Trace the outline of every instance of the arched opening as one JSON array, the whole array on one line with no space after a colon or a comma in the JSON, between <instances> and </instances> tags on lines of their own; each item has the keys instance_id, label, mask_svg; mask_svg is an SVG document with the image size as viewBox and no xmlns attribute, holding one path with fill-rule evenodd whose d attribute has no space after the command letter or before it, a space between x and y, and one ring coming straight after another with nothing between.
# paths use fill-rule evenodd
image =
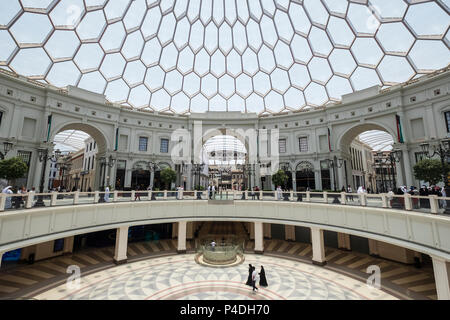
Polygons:
<instances>
[{"instance_id":1,"label":"arched opening","mask_svg":"<svg viewBox=\"0 0 450 320\"><path fill-rule=\"evenodd\" d=\"M313 190L316 189L315 182L314 167L310 162L306 161L301 161L303 162L298 163L295 169L296 175L295 174L296 180L296 185L297 191Z\"/></svg>"},{"instance_id":2,"label":"arched opening","mask_svg":"<svg viewBox=\"0 0 450 320\"><path fill-rule=\"evenodd\" d=\"M203 157L204 167L198 174L201 176L206 173L210 184L221 190L244 190L255 184L255 180L254 167L248 165L248 157L247 150L243 142L235 136L224 134L214 136L205 141L202 152Z\"/></svg>"},{"instance_id":3,"label":"arched opening","mask_svg":"<svg viewBox=\"0 0 450 320\"><path fill-rule=\"evenodd\" d=\"M132 190L145 190L150 184L151 173L150 171L147 163L143 161L139 161L134 164L132 169L131 186ZM117 178L116 176L116 180L117 182Z\"/></svg>"},{"instance_id":4,"label":"arched opening","mask_svg":"<svg viewBox=\"0 0 450 320\"><path fill-rule=\"evenodd\" d=\"M109 150L107 140L102 132L97 128L88 124L76 123L69 123L56 128L50 136L50 140L54 146L54 150L59 150L61 154L57 161L50 161L50 167L45 170L49 170L48 177L47 188L71 191L79 190L83 192L97 190L103 186L110 185L114 185L114 177L111 169L115 161L112 157L107 158L105 153Z\"/></svg>"},{"instance_id":5,"label":"arched opening","mask_svg":"<svg viewBox=\"0 0 450 320\"><path fill-rule=\"evenodd\" d=\"M329 164L330 173L333 180L340 178L337 187L340 191L343 186L347 190L351 189L354 193L361 186L369 193L385 193L392 189L395 193L399 184L404 184L400 163L401 159L401 152L394 150L394 131L388 126L382 126L378 124L369 123L355 126L346 132L341 138L340 143L342 154L340 158L336 157Z\"/></svg>"}]
</instances>

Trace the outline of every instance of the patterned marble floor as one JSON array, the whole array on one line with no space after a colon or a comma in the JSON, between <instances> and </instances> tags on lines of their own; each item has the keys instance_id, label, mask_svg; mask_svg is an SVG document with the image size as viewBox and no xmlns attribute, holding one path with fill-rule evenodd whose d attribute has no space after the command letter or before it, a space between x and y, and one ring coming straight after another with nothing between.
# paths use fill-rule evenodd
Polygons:
<instances>
[{"instance_id":1,"label":"patterned marble floor","mask_svg":"<svg viewBox=\"0 0 450 320\"><path fill-rule=\"evenodd\" d=\"M304 263L281 258L249 254L245 255L245 263L234 267L220 268L212 268L197 264L194 260L194 254L188 254L181 256L173 256L149 259L115 267L81 277L81 282L78 288L72 289L66 283L33 297L37 299L86 300L188 300L214 300L218 299L229 300L284 300L288 299L297 300L336 300L397 299L382 291L368 286L364 283L327 269ZM255 265L259 269L262 264L266 271L269 286L254 293L251 287L245 285L248 273L248 263Z\"/></svg>"}]
</instances>

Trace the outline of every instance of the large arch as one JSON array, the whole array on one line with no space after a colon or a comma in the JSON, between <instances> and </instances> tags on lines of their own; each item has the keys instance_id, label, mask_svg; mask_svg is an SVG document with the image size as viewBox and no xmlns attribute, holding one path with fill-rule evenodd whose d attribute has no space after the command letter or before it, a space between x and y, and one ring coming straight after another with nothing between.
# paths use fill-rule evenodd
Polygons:
<instances>
[{"instance_id":1,"label":"large arch","mask_svg":"<svg viewBox=\"0 0 450 320\"><path fill-rule=\"evenodd\" d=\"M56 135L60 132L68 130L77 130L82 131L88 134L96 141L97 147L98 152L96 156L97 159L107 156L107 152L111 152L114 136L106 134L102 129L101 126L93 126L93 125L76 121L70 121L59 123L56 120L57 125L50 131L49 141L54 141ZM98 189L103 185L102 181L108 184L107 178L106 177L110 176L110 172L114 172L115 172L115 168L111 171L111 168L103 168L100 161L96 161L94 187L94 189ZM46 179L48 179L48 175L46 172ZM113 181L115 181L115 175L114 173ZM107 140L109 136L111 140Z\"/></svg>"},{"instance_id":2,"label":"large arch","mask_svg":"<svg viewBox=\"0 0 450 320\"><path fill-rule=\"evenodd\" d=\"M364 123L359 123L348 128L343 134L339 134L337 141L335 150L339 150L342 151L347 152L348 148L354 139L362 133L368 131L377 130L385 132L391 135L395 141L397 134L395 129L388 125L374 122L366 122Z\"/></svg>"},{"instance_id":3,"label":"large arch","mask_svg":"<svg viewBox=\"0 0 450 320\"><path fill-rule=\"evenodd\" d=\"M56 135L62 131L71 130L77 130L82 131L88 134L96 141L99 154L104 154L111 150L111 142L107 139L108 135L99 128L89 124L77 122L67 122L56 126L51 130L50 137L49 141L53 141Z\"/></svg>"},{"instance_id":4,"label":"large arch","mask_svg":"<svg viewBox=\"0 0 450 320\"><path fill-rule=\"evenodd\" d=\"M194 139L194 155L201 154L201 150L202 150L205 143L210 139L214 137L224 135L231 136L239 140L244 146L249 155L250 146L253 142L248 140L252 138L245 135L247 130L242 129L228 128L221 127L219 128L207 129L202 132L202 136L195 140ZM256 140L258 138L255 136ZM195 135L194 138L195 139Z\"/></svg>"}]
</instances>

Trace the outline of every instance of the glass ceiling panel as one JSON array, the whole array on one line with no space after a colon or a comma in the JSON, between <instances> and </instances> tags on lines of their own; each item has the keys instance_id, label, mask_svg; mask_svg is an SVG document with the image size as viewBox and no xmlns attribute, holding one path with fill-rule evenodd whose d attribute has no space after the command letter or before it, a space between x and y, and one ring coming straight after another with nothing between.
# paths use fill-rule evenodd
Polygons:
<instances>
[{"instance_id":1,"label":"glass ceiling panel","mask_svg":"<svg viewBox=\"0 0 450 320\"><path fill-rule=\"evenodd\" d=\"M363 133L358 136L359 140L367 144L375 151L388 151L392 150L392 146L394 142L394 141L391 135L386 132L377 130L372 130Z\"/></svg>"},{"instance_id":2,"label":"glass ceiling panel","mask_svg":"<svg viewBox=\"0 0 450 320\"><path fill-rule=\"evenodd\" d=\"M0 62L3 68L59 86L74 85L106 95L108 100L137 108L149 108L179 113L202 112L210 110L223 110L264 113L275 113L318 106L341 99L341 95L376 85L388 87L447 66L450 62L448 1L369 0L365 1L333 0L309 0L299 1L275 0L248 1L200 0L195 1L107 0L11 0L0 2L0 39L3 45L0 51ZM174 71L168 77L164 74Z\"/></svg>"},{"instance_id":3,"label":"glass ceiling panel","mask_svg":"<svg viewBox=\"0 0 450 320\"><path fill-rule=\"evenodd\" d=\"M450 62L449 42L446 38L450 23L447 1L370 0L366 1L332 0L308 0L292 2L284 0L237 1L211 0L185 1L117 0L62 0L58 1L16 0L0 2L0 19L2 46L0 61L3 66L23 75L44 80L56 86L76 85L95 92L106 94L108 100L140 108L163 106L173 112L189 113L195 110L207 111L204 106L219 105L221 109L247 111L256 109L260 113L274 113L318 106L340 99L342 94L376 85L384 87L397 84L447 66ZM291 88L289 101L293 100L293 92L307 100L295 106L278 97L286 95ZM209 82L216 83L225 75L236 82L235 86L221 85L215 90ZM199 92L203 95L189 104L190 108L181 108L179 103L187 97L191 99ZM286 83L284 75L281 84L274 80L282 73L274 70L284 70L290 73ZM185 84L192 73L199 78L193 85ZM161 78L159 71L165 73L175 71L177 76ZM252 93L256 93L266 102L259 106L254 105L260 100ZM221 98L205 104L204 98L213 99L217 93ZM243 72L251 81L237 81ZM231 105L227 100L236 95L240 96L248 101L235 98ZM173 99L180 91L184 94ZM161 94L151 94L161 89ZM178 102L172 108L171 101ZM57 75L62 72L74 74ZM139 104L148 99L148 104ZM75 63L61 63L70 60Z\"/></svg>"},{"instance_id":4,"label":"glass ceiling panel","mask_svg":"<svg viewBox=\"0 0 450 320\"><path fill-rule=\"evenodd\" d=\"M55 149L60 149L60 151L77 151L85 147L84 141L91 136L82 131L72 130L67 130L61 132L56 135L53 142L55 143Z\"/></svg>"}]
</instances>

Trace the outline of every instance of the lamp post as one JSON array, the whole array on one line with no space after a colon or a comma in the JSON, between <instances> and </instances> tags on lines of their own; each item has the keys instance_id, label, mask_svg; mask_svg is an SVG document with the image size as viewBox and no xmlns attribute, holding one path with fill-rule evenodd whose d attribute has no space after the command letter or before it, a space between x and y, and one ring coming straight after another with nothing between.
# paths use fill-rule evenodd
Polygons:
<instances>
[{"instance_id":1,"label":"lamp post","mask_svg":"<svg viewBox=\"0 0 450 320\"><path fill-rule=\"evenodd\" d=\"M192 171L196 177L196 182L199 182L194 187L194 189L196 189L195 187L199 187L200 181L200 174L203 170L205 165L205 163L198 164L194 164L192 161ZM197 193L197 199L201 199L201 193Z\"/></svg>"},{"instance_id":2,"label":"lamp post","mask_svg":"<svg viewBox=\"0 0 450 320\"><path fill-rule=\"evenodd\" d=\"M46 148L42 148L38 149L38 154L39 162L43 163L42 167L41 178L39 189L40 194L34 206L37 207L41 207L45 206L42 193L44 192L45 174L48 159L49 160L53 160L51 161L56 162L59 157L61 153L59 149L54 152L55 153L50 156L48 154L48 149Z\"/></svg>"},{"instance_id":3,"label":"lamp post","mask_svg":"<svg viewBox=\"0 0 450 320\"><path fill-rule=\"evenodd\" d=\"M0 152L0 157L2 161L6 156L6 155L13 147L13 143L6 141L4 142L3 143L4 152Z\"/></svg>"},{"instance_id":4,"label":"lamp post","mask_svg":"<svg viewBox=\"0 0 450 320\"><path fill-rule=\"evenodd\" d=\"M71 169L71 165L69 164L63 164L61 167L62 172L62 176L60 184L60 188L61 186L63 187L65 186L64 177L64 175L67 170L68 173Z\"/></svg>"},{"instance_id":5,"label":"lamp post","mask_svg":"<svg viewBox=\"0 0 450 320\"><path fill-rule=\"evenodd\" d=\"M394 150L390 152L386 157L383 152L379 152L376 154L377 158L376 157L375 162L378 162L382 171L382 182L384 179L384 163L390 170L389 177L391 180L392 185L391 185L393 190L397 189L396 188L396 175L394 171L394 167L396 163L398 163L401 159L402 155L402 151L399 149L394 149ZM385 185L383 185L383 192L386 192L385 187Z\"/></svg>"},{"instance_id":6,"label":"lamp post","mask_svg":"<svg viewBox=\"0 0 450 320\"><path fill-rule=\"evenodd\" d=\"M337 159L336 157L333 159L328 159L328 163L333 169L333 177L334 187L334 191L337 192L336 183L336 167L339 168L341 168L345 163L344 159L341 159L343 158Z\"/></svg>"},{"instance_id":7,"label":"lamp post","mask_svg":"<svg viewBox=\"0 0 450 320\"><path fill-rule=\"evenodd\" d=\"M420 145L424 154L428 158L432 158L437 154L440 158L442 166L442 173L445 193L448 197L450 190L448 183L448 176L447 165L448 161L447 158L450 154L450 139L446 138L441 140L436 144L432 145L433 153L430 153L430 144L424 143ZM445 200L447 205L445 209L445 214L450 214L449 201Z\"/></svg>"},{"instance_id":8,"label":"lamp post","mask_svg":"<svg viewBox=\"0 0 450 320\"><path fill-rule=\"evenodd\" d=\"M150 171L150 181L149 185L152 190L153 190L153 184L154 182L151 176L158 170L160 170L160 168L158 164L156 162L152 161L148 161L147 164Z\"/></svg>"},{"instance_id":9,"label":"lamp post","mask_svg":"<svg viewBox=\"0 0 450 320\"><path fill-rule=\"evenodd\" d=\"M110 168L114 166L116 159L113 158L111 154L108 158L104 157L102 157L99 159L100 161L102 173L102 184L101 191L105 191L106 170L106 166ZM99 197L99 203L105 202L104 195L103 197Z\"/></svg>"}]
</instances>

